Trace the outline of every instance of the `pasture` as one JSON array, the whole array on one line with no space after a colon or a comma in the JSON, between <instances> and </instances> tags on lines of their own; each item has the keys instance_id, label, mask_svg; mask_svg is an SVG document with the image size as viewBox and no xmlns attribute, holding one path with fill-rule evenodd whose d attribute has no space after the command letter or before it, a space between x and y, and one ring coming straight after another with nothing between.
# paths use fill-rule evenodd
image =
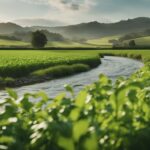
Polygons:
<instances>
[{"instance_id":1,"label":"pasture","mask_svg":"<svg viewBox=\"0 0 150 150\"><path fill-rule=\"evenodd\" d=\"M17 46L15 47L24 46L30 46L30 43L25 42L21 41L7 40L0 39L0 47L6 47Z\"/></svg>"},{"instance_id":2,"label":"pasture","mask_svg":"<svg viewBox=\"0 0 150 150\"><path fill-rule=\"evenodd\" d=\"M108 42L111 40L119 40L117 39L121 36L117 35L116 36L112 36L104 37L96 39L89 40L88 39L86 43L89 44L98 46L107 47L112 47L112 43Z\"/></svg>"},{"instance_id":3,"label":"pasture","mask_svg":"<svg viewBox=\"0 0 150 150\"><path fill-rule=\"evenodd\" d=\"M134 40L135 40L136 45L139 46L150 46L150 36L145 37L137 38L133 39ZM124 43L127 43L131 40L125 40Z\"/></svg>"}]
</instances>

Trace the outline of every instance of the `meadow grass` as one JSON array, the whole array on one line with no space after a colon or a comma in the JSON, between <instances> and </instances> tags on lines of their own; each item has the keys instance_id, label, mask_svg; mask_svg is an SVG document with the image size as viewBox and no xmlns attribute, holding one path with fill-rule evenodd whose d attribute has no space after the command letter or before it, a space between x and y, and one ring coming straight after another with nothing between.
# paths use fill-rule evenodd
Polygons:
<instances>
[{"instance_id":1,"label":"meadow grass","mask_svg":"<svg viewBox=\"0 0 150 150\"><path fill-rule=\"evenodd\" d=\"M115 54L123 56L134 57L134 58L142 56L143 59L149 59L150 57L150 51L148 50L86 50L82 51L78 50L79 51L72 50L48 51L43 50L37 51L31 50L17 50L19 51L11 50L7 51L5 50L1 50L0 53L0 58L1 56L0 63L0 76L5 77L9 76L10 77L20 77L25 76L29 74L34 71L41 69L45 69L51 67L59 65L64 65L68 64L68 65L81 63L82 64L86 64L92 67L97 65L98 63L99 65L99 56L98 56L100 53Z\"/></svg>"},{"instance_id":2,"label":"meadow grass","mask_svg":"<svg viewBox=\"0 0 150 150\"><path fill-rule=\"evenodd\" d=\"M20 50L20 51L11 50L9 51L0 51L0 58L1 56L0 63L0 76L3 77L21 77L26 76L33 72L34 71L41 69L45 69L51 67L59 65L64 65L81 64L85 64L91 66L89 67L94 67L100 64L100 60L98 54L94 52L95 53L87 53L83 51L77 51L79 52L72 51L74 52L70 51L69 53L64 51L39 51L35 51L31 50L31 51Z\"/></svg>"},{"instance_id":3,"label":"meadow grass","mask_svg":"<svg viewBox=\"0 0 150 150\"><path fill-rule=\"evenodd\" d=\"M74 74L76 73L88 71L91 68L87 65L83 64L75 64L71 65L61 65L53 67L52 67L45 69L38 70L32 73L31 76L38 77L46 77L50 78L54 79L52 78L62 77Z\"/></svg>"},{"instance_id":4,"label":"meadow grass","mask_svg":"<svg viewBox=\"0 0 150 150\"><path fill-rule=\"evenodd\" d=\"M108 54L121 56L126 57L132 58L136 59L143 60L143 62L145 62L150 61L150 50L103 50L99 52L101 53L99 54Z\"/></svg>"},{"instance_id":5,"label":"meadow grass","mask_svg":"<svg viewBox=\"0 0 150 150\"><path fill-rule=\"evenodd\" d=\"M150 46L150 36L145 36L147 37L143 37L132 39L135 40L136 45L139 46ZM130 40L125 40L124 43L129 43Z\"/></svg>"},{"instance_id":6,"label":"meadow grass","mask_svg":"<svg viewBox=\"0 0 150 150\"><path fill-rule=\"evenodd\" d=\"M86 43L99 46L108 47L112 47L112 43L109 42L109 40L117 39L116 40L121 36L118 35L116 36L112 36L104 37L96 39L88 40Z\"/></svg>"},{"instance_id":7,"label":"meadow grass","mask_svg":"<svg viewBox=\"0 0 150 150\"><path fill-rule=\"evenodd\" d=\"M25 42L21 41L10 40L6 40L0 39L0 45L1 47L5 46L3 47L14 46L30 46L30 43Z\"/></svg>"},{"instance_id":8,"label":"meadow grass","mask_svg":"<svg viewBox=\"0 0 150 150\"><path fill-rule=\"evenodd\" d=\"M56 41L52 42L47 42L49 43L45 46L48 47L62 47L66 48L71 47L69 48L76 47L84 47L82 48L87 47L91 46L89 47L95 47L92 45L87 44L89 43L85 44L87 43L82 43L70 41L61 41L63 42L59 41L58 42Z\"/></svg>"}]
</instances>

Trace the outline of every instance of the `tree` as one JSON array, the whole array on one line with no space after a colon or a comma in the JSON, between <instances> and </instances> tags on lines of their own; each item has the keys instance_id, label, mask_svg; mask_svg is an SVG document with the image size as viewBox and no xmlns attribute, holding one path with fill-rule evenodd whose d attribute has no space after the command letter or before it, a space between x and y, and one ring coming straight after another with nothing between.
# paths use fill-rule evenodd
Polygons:
<instances>
[{"instance_id":1,"label":"tree","mask_svg":"<svg viewBox=\"0 0 150 150\"><path fill-rule=\"evenodd\" d=\"M47 43L47 38L45 34L40 31L36 31L32 33L32 46L35 48L43 48Z\"/></svg>"},{"instance_id":2,"label":"tree","mask_svg":"<svg viewBox=\"0 0 150 150\"><path fill-rule=\"evenodd\" d=\"M135 47L136 45L135 41L134 40L130 40L132 41L129 41L129 47Z\"/></svg>"}]
</instances>

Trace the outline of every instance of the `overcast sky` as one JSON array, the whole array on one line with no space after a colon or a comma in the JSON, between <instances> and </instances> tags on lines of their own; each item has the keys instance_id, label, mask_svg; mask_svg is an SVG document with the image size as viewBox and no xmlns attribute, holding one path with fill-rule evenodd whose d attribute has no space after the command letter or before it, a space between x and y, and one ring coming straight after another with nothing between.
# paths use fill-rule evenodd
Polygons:
<instances>
[{"instance_id":1,"label":"overcast sky","mask_svg":"<svg viewBox=\"0 0 150 150\"><path fill-rule=\"evenodd\" d=\"M0 21L10 21L18 19L29 18L42 18L59 21L67 23L67 24L85 22L92 21L96 20L102 22L112 22L124 19L137 17L141 16L150 17L150 0L0 0Z\"/></svg>"}]
</instances>

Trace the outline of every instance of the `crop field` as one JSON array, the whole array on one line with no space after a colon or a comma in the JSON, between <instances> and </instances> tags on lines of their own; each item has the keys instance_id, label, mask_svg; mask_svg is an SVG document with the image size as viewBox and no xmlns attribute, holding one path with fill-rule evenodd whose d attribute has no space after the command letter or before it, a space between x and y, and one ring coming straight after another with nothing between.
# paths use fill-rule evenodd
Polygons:
<instances>
[{"instance_id":1,"label":"crop field","mask_svg":"<svg viewBox=\"0 0 150 150\"><path fill-rule=\"evenodd\" d=\"M0 76L5 77L20 77L28 75L32 72L37 70L46 68L58 65L73 64L80 63L87 64L91 66L98 62L99 60L99 53L111 53L119 55L128 55L128 57L137 57L142 54L143 59L149 59L150 57L150 51L142 50L136 51L132 50L128 51L129 50L124 51L118 50L112 50L102 51L104 50L98 51L63 51L65 50L59 51L39 51L27 50L29 51L23 50L18 51L12 50L6 51L1 49L0 54L0 58L1 56L0 63Z\"/></svg>"},{"instance_id":2,"label":"crop field","mask_svg":"<svg viewBox=\"0 0 150 150\"><path fill-rule=\"evenodd\" d=\"M0 53L0 58L1 56L0 63L0 76L3 77L20 77L29 75L32 72L39 69L42 69L58 65L62 65L69 64L67 65L80 63L82 64L86 64L90 66L93 66L100 63L99 56L94 51L91 56L91 52L88 53L80 51L81 52L73 52L57 51L33 51L31 50L27 51L23 50L17 51L14 50L6 51L1 50Z\"/></svg>"}]
</instances>

